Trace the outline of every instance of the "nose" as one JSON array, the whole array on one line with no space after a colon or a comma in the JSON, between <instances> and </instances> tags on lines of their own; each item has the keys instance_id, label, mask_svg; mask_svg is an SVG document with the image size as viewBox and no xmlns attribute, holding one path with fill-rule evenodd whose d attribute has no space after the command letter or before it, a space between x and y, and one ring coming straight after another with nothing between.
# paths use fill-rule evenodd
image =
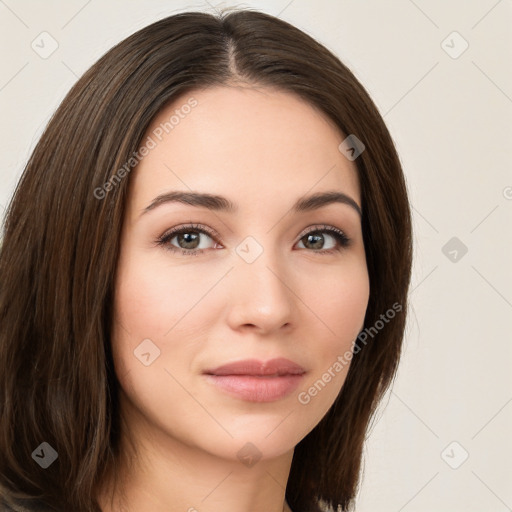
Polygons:
<instances>
[{"instance_id":1,"label":"nose","mask_svg":"<svg viewBox=\"0 0 512 512\"><path fill-rule=\"evenodd\" d=\"M298 297L293 293L294 285L292 275L286 268L286 262L278 258L272 250L264 250L253 262L249 263L242 257L237 256L235 266L229 275L229 298L230 310L228 316L230 327L236 330L243 328L251 328L265 334L281 329L294 327L296 321Z\"/></svg>"}]
</instances>

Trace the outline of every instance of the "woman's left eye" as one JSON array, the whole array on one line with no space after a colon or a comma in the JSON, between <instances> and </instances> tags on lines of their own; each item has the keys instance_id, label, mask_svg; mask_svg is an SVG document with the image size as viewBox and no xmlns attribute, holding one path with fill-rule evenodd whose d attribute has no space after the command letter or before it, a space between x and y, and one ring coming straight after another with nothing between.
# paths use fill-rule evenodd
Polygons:
<instances>
[{"instance_id":1,"label":"woman's left eye","mask_svg":"<svg viewBox=\"0 0 512 512\"><path fill-rule=\"evenodd\" d=\"M350 243L350 239L345 234L345 233L337 228L324 226L307 232L299 241L303 243L302 240L306 239L308 244L312 244L314 248L318 249L318 243L322 245L322 250L314 251L323 254L330 254L336 251L339 251L347 247ZM329 248L325 249L323 246L326 239L325 233L328 233L327 237L335 240Z\"/></svg>"},{"instance_id":2,"label":"woman's left eye","mask_svg":"<svg viewBox=\"0 0 512 512\"><path fill-rule=\"evenodd\" d=\"M202 252L210 247L201 246L201 235L205 235L212 240L218 236L212 231L204 226L196 225L189 225L171 229L173 230L165 233L156 241L157 245L165 248L174 252L181 250L182 254L187 255L193 255ZM305 244L312 246L314 252L321 254L330 254L347 247L350 243L350 239L346 236L344 232L333 226L316 226L305 233L300 237L299 241L306 249ZM327 249L323 247L325 243L329 238L334 240ZM178 246L172 243L175 239Z\"/></svg>"}]
</instances>

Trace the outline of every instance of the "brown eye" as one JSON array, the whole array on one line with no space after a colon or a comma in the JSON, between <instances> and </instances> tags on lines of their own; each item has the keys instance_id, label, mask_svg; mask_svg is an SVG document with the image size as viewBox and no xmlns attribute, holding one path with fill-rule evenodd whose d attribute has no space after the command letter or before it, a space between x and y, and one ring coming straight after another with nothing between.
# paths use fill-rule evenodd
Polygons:
<instances>
[{"instance_id":1,"label":"brown eye","mask_svg":"<svg viewBox=\"0 0 512 512\"><path fill-rule=\"evenodd\" d=\"M332 228L318 229L310 231L301 238L299 242L303 244L304 248L310 249L314 252L324 253L328 254L337 251L348 246L350 241L344 233L336 228L330 227ZM332 242L328 242L330 238ZM329 247L325 247L326 243Z\"/></svg>"},{"instance_id":2,"label":"brown eye","mask_svg":"<svg viewBox=\"0 0 512 512\"><path fill-rule=\"evenodd\" d=\"M174 238L177 240L176 244L183 249L197 249L200 244L201 233L189 231L185 231L177 234L168 242L170 243Z\"/></svg>"},{"instance_id":3,"label":"brown eye","mask_svg":"<svg viewBox=\"0 0 512 512\"><path fill-rule=\"evenodd\" d=\"M188 226L183 226L175 228L161 236L157 241L158 245L172 251L179 251L196 253L213 247L208 245L207 238L213 241L214 235L211 233L204 227L200 227L193 225Z\"/></svg>"}]
</instances>

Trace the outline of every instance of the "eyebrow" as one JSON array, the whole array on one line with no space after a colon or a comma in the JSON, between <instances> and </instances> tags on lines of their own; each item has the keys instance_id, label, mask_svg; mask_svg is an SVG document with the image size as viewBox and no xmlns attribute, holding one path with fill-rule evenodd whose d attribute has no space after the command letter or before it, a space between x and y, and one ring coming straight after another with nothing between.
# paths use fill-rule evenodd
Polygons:
<instances>
[{"instance_id":1,"label":"eyebrow","mask_svg":"<svg viewBox=\"0 0 512 512\"><path fill-rule=\"evenodd\" d=\"M141 211L141 216L146 213L164 204L177 202L193 206L206 208L210 210L231 213L236 213L238 210L238 205L226 198L222 196L205 193L180 191L172 191L158 196L145 208ZM360 207L355 200L346 194L338 191L326 191L299 198L292 207L292 211L299 213L316 210L322 207L335 203L345 204L353 208L362 217L362 212Z\"/></svg>"}]
</instances>

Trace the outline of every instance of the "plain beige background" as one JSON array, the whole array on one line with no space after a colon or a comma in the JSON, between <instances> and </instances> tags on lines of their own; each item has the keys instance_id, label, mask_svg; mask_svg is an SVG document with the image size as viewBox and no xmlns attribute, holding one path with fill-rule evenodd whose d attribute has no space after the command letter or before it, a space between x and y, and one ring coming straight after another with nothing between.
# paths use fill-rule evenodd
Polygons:
<instances>
[{"instance_id":1,"label":"plain beige background","mask_svg":"<svg viewBox=\"0 0 512 512\"><path fill-rule=\"evenodd\" d=\"M282 17L321 41L347 64L373 97L396 142L407 178L414 213L415 259L411 298L412 305L403 360L393 389L389 392L369 436L364 463L365 470L357 507L357 512L443 512L474 511L497 512L512 510L512 444L509 437L512 425L512 341L509 330L512 317L511 225L512 215L512 68L512 0L446 1L405 0L379 1L280 0L247 2L123 1L74 0L68 1L0 0L0 42L1 46L0 91L1 126L0 211L2 215L30 153L57 106L79 76L116 43L141 28L165 16L186 10L208 11L228 6L251 7ZM32 47L51 49L57 45L52 55L42 55Z\"/></svg>"}]
</instances>

